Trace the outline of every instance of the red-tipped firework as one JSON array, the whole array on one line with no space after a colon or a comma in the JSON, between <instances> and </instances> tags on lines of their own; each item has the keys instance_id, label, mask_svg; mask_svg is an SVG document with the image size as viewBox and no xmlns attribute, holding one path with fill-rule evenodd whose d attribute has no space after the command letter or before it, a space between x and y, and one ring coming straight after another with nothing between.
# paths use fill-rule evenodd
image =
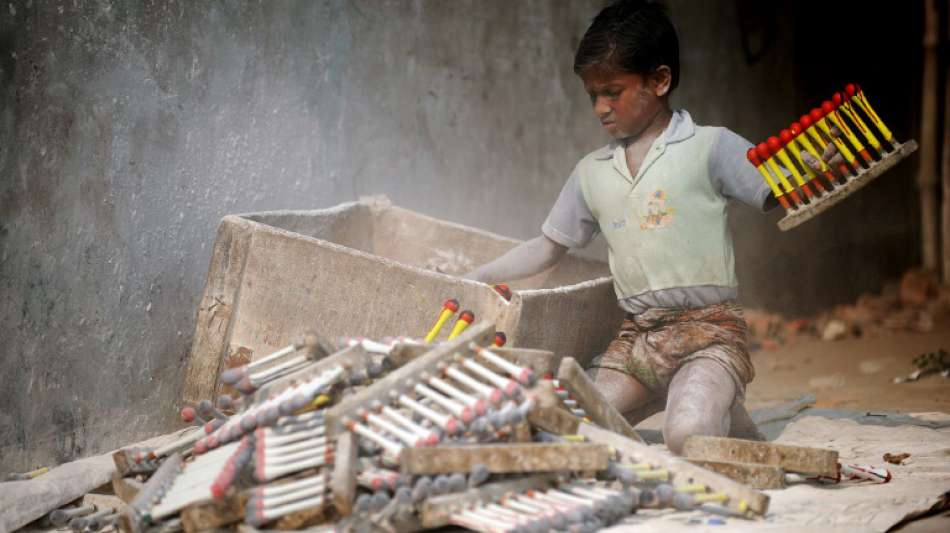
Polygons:
<instances>
[{"instance_id":1,"label":"red-tipped firework","mask_svg":"<svg viewBox=\"0 0 950 533\"><path fill-rule=\"evenodd\" d=\"M762 176L774 196L786 211L786 215L778 224L781 230L788 230L826 210L865 185L917 149L916 141L911 140L903 144L897 143L891 132L877 115L858 84L847 84L843 91L839 91L781 131L748 151L746 157ZM878 134L894 148L888 149L878 138ZM817 168L811 166L805 159L817 159ZM799 191L809 200L803 204ZM835 163L824 160L825 156L834 159ZM820 195L814 193L811 187L815 187ZM873 131L869 124L873 124L877 131Z\"/></svg>"}]
</instances>

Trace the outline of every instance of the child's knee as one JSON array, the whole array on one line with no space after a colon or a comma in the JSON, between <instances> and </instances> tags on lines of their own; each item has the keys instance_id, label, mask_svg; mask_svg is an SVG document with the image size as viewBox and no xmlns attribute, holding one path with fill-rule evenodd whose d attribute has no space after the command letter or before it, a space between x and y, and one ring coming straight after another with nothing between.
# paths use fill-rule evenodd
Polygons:
<instances>
[{"instance_id":1,"label":"child's knee","mask_svg":"<svg viewBox=\"0 0 950 533\"><path fill-rule=\"evenodd\" d=\"M691 415L671 416L668 412L663 430L664 440L668 448L675 454L681 454L686 440L693 435L715 436L722 437L727 435L729 425L727 420L716 417Z\"/></svg>"}]
</instances>

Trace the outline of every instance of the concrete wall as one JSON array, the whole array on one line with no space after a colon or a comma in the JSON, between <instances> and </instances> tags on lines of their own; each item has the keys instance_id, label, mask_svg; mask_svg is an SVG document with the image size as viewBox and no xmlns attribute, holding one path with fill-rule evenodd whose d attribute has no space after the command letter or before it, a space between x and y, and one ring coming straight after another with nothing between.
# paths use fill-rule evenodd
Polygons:
<instances>
[{"instance_id":1,"label":"concrete wall","mask_svg":"<svg viewBox=\"0 0 950 533\"><path fill-rule=\"evenodd\" d=\"M533 236L577 159L606 141L591 113L587 98L571 71L572 51L601 1L414 1L160 2L7 0L0 5L0 340L0 470L21 470L105 450L173 426L183 366L217 221L226 213L322 207L374 193L387 193L397 205L520 238ZM779 5L776 11L749 17L742 2L677 2L672 7L682 37L684 74L675 100L702 123L727 125L747 136L757 138L795 115L808 88L795 81L801 43L795 40L798 4ZM822 242L818 224L793 236L779 236L773 220L739 207L736 216L739 268L750 302L776 307L827 304L830 298L803 299L793 290L775 294L771 280L776 268L805 272L800 282L821 288L835 268L802 252ZM871 274L832 295L840 299L874 286L888 272L912 263L915 218L902 210L890 218L889 265L867 263L870 247L855 255ZM740 53L739 11L752 30L779 21L762 60L750 67ZM837 243L870 242L872 231L836 217ZM897 43L915 53L917 42Z\"/></svg>"}]
</instances>

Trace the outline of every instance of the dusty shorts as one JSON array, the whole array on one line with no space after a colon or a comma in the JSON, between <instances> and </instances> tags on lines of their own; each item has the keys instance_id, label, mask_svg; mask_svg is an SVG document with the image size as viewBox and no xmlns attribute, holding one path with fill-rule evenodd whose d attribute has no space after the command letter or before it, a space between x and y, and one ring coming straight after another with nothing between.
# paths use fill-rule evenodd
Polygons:
<instances>
[{"instance_id":1,"label":"dusty shorts","mask_svg":"<svg viewBox=\"0 0 950 533\"><path fill-rule=\"evenodd\" d=\"M632 376L653 392L665 393L674 374L685 363L701 357L711 358L720 363L733 377L740 397L744 395L745 385L754 378L754 371L747 349L747 329L741 306L731 301L700 308L688 309L653 308L636 315L628 314L615 338L603 353L592 361L591 368L605 368L620 371Z\"/></svg>"}]
</instances>

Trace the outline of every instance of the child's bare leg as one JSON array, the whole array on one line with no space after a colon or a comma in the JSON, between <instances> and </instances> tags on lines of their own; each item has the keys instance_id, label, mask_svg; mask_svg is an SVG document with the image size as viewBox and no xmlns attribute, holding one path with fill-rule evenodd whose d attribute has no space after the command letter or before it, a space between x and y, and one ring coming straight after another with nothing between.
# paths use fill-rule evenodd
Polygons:
<instances>
[{"instance_id":1,"label":"child's bare leg","mask_svg":"<svg viewBox=\"0 0 950 533\"><path fill-rule=\"evenodd\" d=\"M662 410L662 406L655 406L655 402L651 402L652 394L635 378L623 372L607 368L600 368L596 367L588 370L589 375L597 388L610 404L626 417L630 423L634 425L656 412Z\"/></svg>"},{"instance_id":2,"label":"child's bare leg","mask_svg":"<svg viewBox=\"0 0 950 533\"><path fill-rule=\"evenodd\" d=\"M736 387L732 377L718 362L709 358L697 358L683 365L676 373L670 383L667 399L665 421L663 432L665 442L668 448L676 454L680 454L686 438L691 435L725 436L729 434L731 422L731 411L736 395Z\"/></svg>"},{"instance_id":3,"label":"child's bare leg","mask_svg":"<svg viewBox=\"0 0 950 533\"><path fill-rule=\"evenodd\" d=\"M737 401L733 405L731 411L731 427L728 436L734 438L761 441L767 440L751 418L743 403Z\"/></svg>"}]
</instances>

